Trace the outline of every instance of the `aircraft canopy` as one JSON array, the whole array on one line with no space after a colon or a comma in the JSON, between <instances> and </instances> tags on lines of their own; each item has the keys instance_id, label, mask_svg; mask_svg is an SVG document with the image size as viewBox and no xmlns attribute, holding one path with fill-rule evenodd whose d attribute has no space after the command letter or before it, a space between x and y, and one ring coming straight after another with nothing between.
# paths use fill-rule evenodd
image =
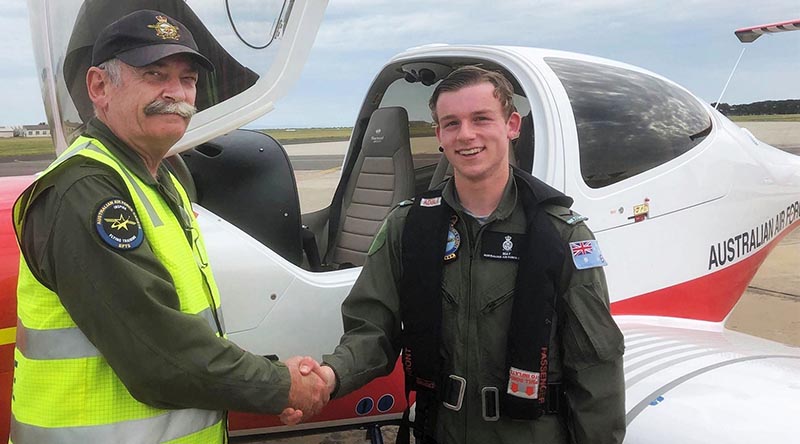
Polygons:
<instances>
[{"instance_id":1,"label":"aircraft canopy","mask_svg":"<svg viewBox=\"0 0 800 444\"><path fill-rule=\"evenodd\" d=\"M173 154L240 127L271 110L274 102L287 92L290 86L299 76L319 27L327 1L273 0L243 1L204 0L28 0L33 46L46 110L57 152L62 152L81 132L85 124L93 115L93 107L86 91L85 77L91 61L92 48L97 35L106 25L135 10L148 9L158 10L179 21L191 30L200 51L214 63L217 71L200 73L196 102L199 113L194 117L186 134L172 149Z\"/></svg>"}]
</instances>

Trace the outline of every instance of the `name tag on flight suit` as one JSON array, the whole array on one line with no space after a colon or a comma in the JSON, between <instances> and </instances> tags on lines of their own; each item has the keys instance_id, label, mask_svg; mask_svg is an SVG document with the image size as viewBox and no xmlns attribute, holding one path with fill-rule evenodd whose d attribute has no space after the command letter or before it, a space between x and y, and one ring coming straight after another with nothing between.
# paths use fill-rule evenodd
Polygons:
<instances>
[{"instance_id":1,"label":"name tag on flight suit","mask_svg":"<svg viewBox=\"0 0 800 444\"><path fill-rule=\"evenodd\" d=\"M518 261L525 244L527 236L526 234L512 233L506 233L487 231L482 236L481 246L482 256L487 259L504 260L513 260Z\"/></svg>"}]
</instances>

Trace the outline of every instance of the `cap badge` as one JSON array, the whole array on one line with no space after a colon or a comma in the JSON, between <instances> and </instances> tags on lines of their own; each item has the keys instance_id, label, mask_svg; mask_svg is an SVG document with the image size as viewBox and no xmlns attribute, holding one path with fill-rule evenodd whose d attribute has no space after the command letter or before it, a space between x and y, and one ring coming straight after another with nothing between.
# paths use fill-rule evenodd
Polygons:
<instances>
[{"instance_id":1,"label":"cap badge","mask_svg":"<svg viewBox=\"0 0 800 444\"><path fill-rule=\"evenodd\" d=\"M179 29L175 26L169 23L167 17L158 15L160 16L156 16L157 23L147 26L148 28L155 29L157 36L164 40L170 39L173 40L179 40L180 38Z\"/></svg>"}]
</instances>

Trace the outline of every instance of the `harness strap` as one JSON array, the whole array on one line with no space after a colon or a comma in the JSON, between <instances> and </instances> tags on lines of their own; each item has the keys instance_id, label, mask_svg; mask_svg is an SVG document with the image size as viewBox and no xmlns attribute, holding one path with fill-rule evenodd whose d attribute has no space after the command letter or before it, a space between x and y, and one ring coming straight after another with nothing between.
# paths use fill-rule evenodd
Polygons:
<instances>
[{"instance_id":1,"label":"harness strap","mask_svg":"<svg viewBox=\"0 0 800 444\"><path fill-rule=\"evenodd\" d=\"M527 223L515 286L515 293L509 326L506 356L507 386L494 388L491 417L501 415L506 418L531 420L549 412L548 378L550 343L553 332L559 283L563 265L567 258L564 242L543 209L545 202L569 207L571 199L521 170L513 169L513 178L517 187L519 203L525 213ZM457 384L459 377L442 380L441 334L442 316L441 288L449 224L454 211L443 199L441 189L427 191L416 199L406 218L402 236L402 275L399 281L400 309L403 325L401 336L403 351L402 357L408 391L417 391L416 412L413 428L423 438L434 433L439 400L447 408L458 411L463 400L461 393L447 393L448 387L464 388L464 383ZM410 426L407 413L404 422Z\"/></svg>"}]
</instances>

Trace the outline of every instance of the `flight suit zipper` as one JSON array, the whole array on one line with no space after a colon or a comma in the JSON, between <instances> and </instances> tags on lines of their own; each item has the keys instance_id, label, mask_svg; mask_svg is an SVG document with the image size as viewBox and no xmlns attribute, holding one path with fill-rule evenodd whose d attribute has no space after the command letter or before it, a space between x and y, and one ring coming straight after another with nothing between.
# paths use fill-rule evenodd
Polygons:
<instances>
[{"instance_id":1,"label":"flight suit zipper","mask_svg":"<svg viewBox=\"0 0 800 444\"><path fill-rule=\"evenodd\" d=\"M190 247L197 260L197 255L199 255L199 246L195 246L194 231L189 213L189 209L184 208L179 192L175 188L174 193L162 183L158 180L157 185L158 192L165 200L182 227ZM225 332L218 312L210 283L206 274L206 270L202 270L209 265L204 257L197 263L206 289L210 307L217 331L220 337L224 337ZM169 178L164 179L169 181Z\"/></svg>"},{"instance_id":2,"label":"flight suit zipper","mask_svg":"<svg viewBox=\"0 0 800 444\"><path fill-rule=\"evenodd\" d=\"M464 353L466 360L464 379L467 380L467 391L465 392L462 413L464 420L464 438L462 442L468 443L470 440L467 431L471 429L469 421L472 416L471 411L474 407L470 401L475 382L470 376L474 373L480 375L480 363L476 359L474 363L469 350L473 350L478 354L480 349L477 334L477 319L473 319L473 313L478 313L481 308L473 305L477 303L473 296L473 275L476 271L474 267L476 255L479 253L480 238L484 230L488 224L478 225L478 229L473 237L472 229L473 223L477 224L477 221L471 220L463 220L468 236L469 258L467 282L467 336ZM477 373L474 371L473 366L477 366ZM476 332L473 335L473 326ZM473 342L470 347L470 342Z\"/></svg>"},{"instance_id":3,"label":"flight suit zipper","mask_svg":"<svg viewBox=\"0 0 800 444\"><path fill-rule=\"evenodd\" d=\"M179 200L181 198L177 195L173 195L168 188L159 181L157 184L157 188L160 195L162 195L175 216L178 220L191 247L193 242L191 230L191 221L187 220L188 214L188 210L184 209ZM182 213L187 212L185 215Z\"/></svg>"}]
</instances>

